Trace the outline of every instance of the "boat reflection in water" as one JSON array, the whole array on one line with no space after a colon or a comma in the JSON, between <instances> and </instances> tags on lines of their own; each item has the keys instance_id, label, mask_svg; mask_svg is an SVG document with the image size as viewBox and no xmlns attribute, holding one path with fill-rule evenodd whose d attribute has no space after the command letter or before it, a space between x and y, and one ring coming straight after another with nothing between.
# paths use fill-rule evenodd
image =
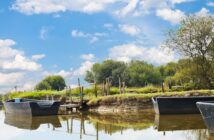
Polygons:
<instances>
[{"instance_id":1,"label":"boat reflection in water","mask_svg":"<svg viewBox=\"0 0 214 140\"><path fill-rule=\"evenodd\" d=\"M155 126L158 131L168 131L185 130L189 130L202 129L206 129L206 127L201 116L199 114L195 114L193 115L156 115L155 118Z\"/></svg>"},{"instance_id":2,"label":"boat reflection in water","mask_svg":"<svg viewBox=\"0 0 214 140\"><path fill-rule=\"evenodd\" d=\"M54 128L58 128L61 127L61 124L59 120L58 116L52 116L44 117L46 116L40 117L23 116L19 115L18 116L16 115L6 114L5 117L4 123L8 125L16 127L22 129L35 130L39 128L41 126L39 125L46 124L51 124Z\"/></svg>"}]
</instances>

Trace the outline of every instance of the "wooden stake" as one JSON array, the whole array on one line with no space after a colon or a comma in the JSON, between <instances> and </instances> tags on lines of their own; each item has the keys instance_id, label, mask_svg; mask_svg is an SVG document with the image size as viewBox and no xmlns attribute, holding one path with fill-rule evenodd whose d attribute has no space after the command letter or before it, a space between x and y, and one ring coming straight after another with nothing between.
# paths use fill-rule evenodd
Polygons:
<instances>
[{"instance_id":1,"label":"wooden stake","mask_svg":"<svg viewBox=\"0 0 214 140\"><path fill-rule=\"evenodd\" d=\"M82 85L80 94L81 98L81 103L80 101L82 107L83 104L83 98L84 94L83 96L84 88Z\"/></svg>"},{"instance_id":2,"label":"wooden stake","mask_svg":"<svg viewBox=\"0 0 214 140\"><path fill-rule=\"evenodd\" d=\"M96 81L94 81L94 89L95 97L97 97L97 92Z\"/></svg>"},{"instance_id":3,"label":"wooden stake","mask_svg":"<svg viewBox=\"0 0 214 140\"><path fill-rule=\"evenodd\" d=\"M164 93L165 92L164 87L164 83L162 81L162 92Z\"/></svg>"},{"instance_id":4,"label":"wooden stake","mask_svg":"<svg viewBox=\"0 0 214 140\"><path fill-rule=\"evenodd\" d=\"M107 96L108 96L110 91L109 88L109 78L106 79L107 89Z\"/></svg>"},{"instance_id":5,"label":"wooden stake","mask_svg":"<svg viewBox=\"0 0 214 140\"><path fill-rule=\"evenodd\" d=\"M102 95L105 96L105 82L103 80L102 87Z\"/></svg>"},{"instance_id":6,"label":"wooden stake","mask_svg":"<svg viewBox=\"0 0 214 140\"><path fill-rule=\"evenodd\" d=\"M123 82L123 84L122 87L123 85L122 93L125 94L125 82Z\"/></svg>"},{"instance_id":7,"label":"wooden stake","mask_svg":"<svg viewBox=\"0 0 214 140\"><path fill-rule=\"evenodd\" d=\"M78 77L78 83L79 91L81 94L81 89L80 80Z\"/></svg>"},{"instance_id":8,"label":"wooden stake","mask_svg":"<svg viewBox=\"0 0 214 140\"><path fill-rule=\"evenodd\" d=\"M122 94L121 85L121 80L119 76L119 93Z\"/></svg>"}]
</instances>

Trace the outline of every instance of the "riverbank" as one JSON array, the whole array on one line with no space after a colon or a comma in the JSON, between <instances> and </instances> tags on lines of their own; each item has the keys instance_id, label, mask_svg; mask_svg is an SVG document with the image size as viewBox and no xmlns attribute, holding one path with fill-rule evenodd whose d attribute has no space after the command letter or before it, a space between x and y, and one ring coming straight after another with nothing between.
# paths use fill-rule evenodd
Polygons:
<instances>
[{"instance_id":1,"label":"riverbank","mask_svg":"<svg viewBox=\"0 0 214 140\"><path fill-rule=\"evenodd\" d=\"M94 112L139 112L147 110L149 110L154 107L153 106L151 98L154 97L177 97L200 96L214 96L214 91L212 90L199 90L195 91L177 92L158 93L138 94L129 93L121 95L116 95L101 97L91 99L88 103L87 103L89 107L89 111Z\"/></svg>"}]
</instances>

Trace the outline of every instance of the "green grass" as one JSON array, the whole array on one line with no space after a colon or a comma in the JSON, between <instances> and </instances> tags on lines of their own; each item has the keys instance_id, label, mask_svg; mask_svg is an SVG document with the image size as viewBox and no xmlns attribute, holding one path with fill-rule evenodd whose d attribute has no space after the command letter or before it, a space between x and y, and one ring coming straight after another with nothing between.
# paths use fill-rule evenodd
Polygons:
<instances>
[{"instance_id":1,"label":"green grass","mask_svg":"<svg viewBox=\"0 0 214 140\"><path fill-rule=\"evenodd\" d=\"M44 98L48 95L49 96L53 96L51 95L55 96L62 95L62 92L47 90L49 91L35 91L23 92L11 93L7 94L7 95L9 99L18 98L32 98L37 99Z\"/></svg>"},{"instance_id":2,"label":"green grass","mask_svg":"<svg viewBox=\"0 0 214 140\"><path fill-rule=\"evenodd\" d=\"M132 93L120 94L114 95L95 98L93 98L89 101L88 105L92 106L103 105L108 105L114 103L120 103L130 101L141 101L150 102L150 99L153 97L160 97L180 96L214 96L214 90L194 90L190 91L176 92L154 93L140 94L136 93Z\"/></svg>"}]
</instances>

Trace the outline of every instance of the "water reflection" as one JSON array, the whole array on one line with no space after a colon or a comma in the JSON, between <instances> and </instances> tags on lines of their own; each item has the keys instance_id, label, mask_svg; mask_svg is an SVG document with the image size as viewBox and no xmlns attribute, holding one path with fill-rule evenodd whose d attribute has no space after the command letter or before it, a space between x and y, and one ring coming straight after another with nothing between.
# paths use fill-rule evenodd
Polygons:
<instances>
[{"instance_id":1,"label":"water reflection","mask_svg":"<svg viewBox=\"0 0 214 140\"><path fill-rule=\"evenodd\" d=\"M22 139L26 137L33 140L34 137L29 137L29 133L35 136L35 139L44 138L49 138L53 140L58 139L74 139L76 140L80 139L85 140L109 140L113 139L134 140L139 140L143 139L152 140L160 139L191 140L214 140L214 137L210 136L202 119L199 115L160 116L155 116L153 112L147 112L136 114L126 114L122 113L114 114L109 114L87 113L89 112L81 113L76 112L69 115L64 115L52 117L31 117L29 118L6 115L4 119L4 124L0 125L0 131L4 129L8 126L10 126L9 131L13 128L22 130L24 132L19 137L11 138L10 140L16 139L17 140ZM0 113L0 117L4 114ZM25 130L31 130L30 132Z\"/></svg>"},{"instance_id":2,"label":"water reflection","mask_svg":"<svg viewBox=\"0 0 214 140\"><path fill-rule=\"evenodd\" d=\"M23 116L13 116L15 115L6 114L5 117L4 123L8 125L16 127L22 129L35 130L39 128L41 124L46 124L50 125L51 124L54 128L58 128L61 127L61 124L59 120L58 116L41 117L37 117Z\"/></svg>"},{"instance_id":3,"label":"water reflection","mask_svg":"<svg viewBox=\"0 0 214 140\"><path fill-rule=\"evenodd\" d=\"M196 114L192 115L156 115L155 118L155 128L159 131L168 131L185 130L204 129L206 129L206 127L202 118L200 114Z\"/></svg>"}]
</instances>

